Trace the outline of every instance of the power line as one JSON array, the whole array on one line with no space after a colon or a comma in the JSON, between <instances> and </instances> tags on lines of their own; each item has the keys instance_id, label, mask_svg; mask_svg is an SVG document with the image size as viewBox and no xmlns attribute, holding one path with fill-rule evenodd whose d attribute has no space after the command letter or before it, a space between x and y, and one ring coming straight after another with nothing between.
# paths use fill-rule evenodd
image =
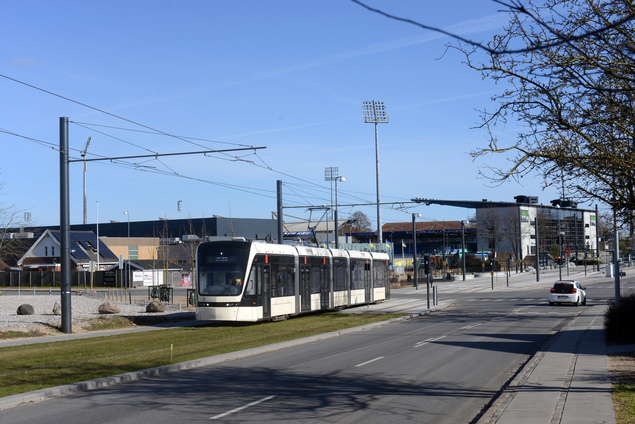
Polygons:
<instances>
[{"instance_id":1,"label":"power line","mask_svg":"<svg viewBox=\"0 0 635 424\"><path fill-rule=\"evenodd\" d=\"M189 140L210 141L208 140L174 135L154 128L87 104L2 74L1 77L36 90L121 120L146 129L148 134L161 135L178 139L187 143L201 147L207 147ZM216 182L183 175L171 169L164 163L160 161L159 162L171 171L169 172L143 167L139 164L132 164L121 161L123 158L112 158L112 165L126 167L134 170L184 178L230 188L255 194L262 195L262 189L252 188ZM327 190L327 188L311 181L274 169L266 164L264 160L254 150L253 154L261 161L262 165L233 156L231 160L239 160L270 171L311 185L322 190ZM17 134L3 129L4 133L32 141L59 151L56 144ZM158 155L158 153L144 147L97 130L91 130L138 148ZM73 121L73 123L88 130L87 126L99 126L108 128L110 126L77 122ZM107 158L103 156L91 153L91 155L100 157L99 161ZM136 130L113 127L109 128L131 131ZM69 148L69 150L80 152L80 150ZM342 195L347 195L345 190ZM214 141L220 144L224 142ZM140 130L136 132L145 132ZM251 148L253 146L244 146Z\"/></svg>"},{"instance_id":2,"label":"power line","mask_svg":"<svg viewBox=\"0 0 635 424\"><path fill-rule=\"evenodd\" d=\"M4 78L17 83L42 92L51 95L87 108L121 120L146 129L158 134L178 139L190 144L201 146L186 139L154 128L123 117L96 107L75 100L50 91L25 82L0 73L0 77Z\"/></svg>"},{"instance_id":3,"label":"power line","mask_svg":"<svg viewBox=\"0 0 635 424\"><path fill-rule=\"evenodd\" d=\"M152 134L157 135L155 132L121 127L111 126L107 125L74 121L75 124L86 126L95 127L100 127L140 133ZM242 147L250 147L252 146L239 143L234 143L223 141L193 137L190 136L176 135L176 137L191 140L204 141L212 143L231 145ZM165 135L163 134L157 134L160 135Z\"/></svg>"}]
</instances>

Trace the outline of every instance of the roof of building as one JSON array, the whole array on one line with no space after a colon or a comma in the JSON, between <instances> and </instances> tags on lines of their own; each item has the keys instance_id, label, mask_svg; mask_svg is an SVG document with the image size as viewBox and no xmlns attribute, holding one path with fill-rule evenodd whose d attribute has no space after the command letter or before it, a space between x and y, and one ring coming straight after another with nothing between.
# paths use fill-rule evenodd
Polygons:
<instances>
[{"instance_id":1,"label":"roof of building","mask_svg":"<svg viewBox=\"0 0 635 424\"><path fill-rule=\"evenodd\" d=\"M93 233L89 231L71 231L69 235L70 239L70 252L71 260L76 263L87 263L91 261L98 261L97 251L99 250L99 261L106 263L111 262L117 259L114 253L101 241L97 245L97 236ZM32 258L37 257L34 252L40 243L48 237L52 238L58 246L61 246L60 231L54 231L46 230L17 262L20 266L26 258ZM51 255L43 258L43 263L49 264L53 258L60 258L61 248L55 254L51 251Z\"/></svg>"},{"instance_id":2,"label":"roof of building","mask_svg":"<svg viewBox=\"0 0 635 424\"><path fill-rule=\"evenodd\" d=\"M448 230L461 230L461 221L439 221L423 222L415 221L415 227L417 232L424 231L429 231L434 232ZM412 232L413 226L413 222L400 222L398 223L387 223L382 226L382 232Z\"/></svg>"},{"instance_id":3,"label":"roof of building","mask_svg":"<svg viewBox=\"0 0 635 424\"><path fill-rule=\"evenodd\" d=\"M69 231L71 256L77 259L82 259L82 262L91 260L96 261L97 259L97 252L98 250L100 259L108 260L115 259L118 257L102 242L104 241L99 240L99 247L97 248L97 235L91 231ZM51 235L59 242L61 242L60 231L50 231Z\"/></svg>"}]
</instances>

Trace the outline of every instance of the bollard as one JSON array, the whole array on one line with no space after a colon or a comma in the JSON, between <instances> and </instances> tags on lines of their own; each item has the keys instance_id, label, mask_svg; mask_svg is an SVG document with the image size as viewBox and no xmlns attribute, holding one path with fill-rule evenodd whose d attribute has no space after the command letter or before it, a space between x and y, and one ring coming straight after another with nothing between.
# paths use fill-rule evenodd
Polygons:
<instances>
[{"instance_id":1,"label":"bollard","mask_svg":"<svg viewBox=\"0 0 635 424\"><path fill-rule=\"evenodd\" d=\"M437 286L433 286L433 304L434 306L438 306L438 295Z\"/></svg>"}]
</instances>

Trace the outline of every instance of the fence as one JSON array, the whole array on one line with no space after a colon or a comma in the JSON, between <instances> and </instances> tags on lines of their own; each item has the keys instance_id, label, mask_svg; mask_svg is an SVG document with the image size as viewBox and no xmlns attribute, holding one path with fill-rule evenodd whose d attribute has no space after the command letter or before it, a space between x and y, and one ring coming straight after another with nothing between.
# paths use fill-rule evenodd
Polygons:
<instances>
[{"instance_id":1,"label":"fence","mask_svg":"<svg viewBox=\"0 0 635 424\"><path fill-rule=\"evenodd\" d=\"M23 288L36 287L61 287L61 272L57 271L2 271L0 274L0 287L19 287ZM118 271L111 272L105 271L92 272L92 287L97 288L127 288L131 286L125 280L125 273ZM91 273L86 271L71 271L71 287L91 288ZM181 271L169 271L165 283L174 287L180 287L182 275Z\"/></svg>"}]
</instances>

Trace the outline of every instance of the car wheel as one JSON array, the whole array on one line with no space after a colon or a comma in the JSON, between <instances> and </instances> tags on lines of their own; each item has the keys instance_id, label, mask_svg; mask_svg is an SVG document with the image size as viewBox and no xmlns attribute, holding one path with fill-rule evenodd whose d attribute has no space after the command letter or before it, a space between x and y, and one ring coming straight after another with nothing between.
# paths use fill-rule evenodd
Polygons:
<instances>
[{"instance_id":1,"label":"car wheel","mask_svg":"<svg viewBox=\"0 0 635 424\"><path fill-rule=\"evenodd\" d=\"M575 304L573 305L576 307L580 306L580 299L579 296L576 300Z\"/></svg>"},{"instance_id":2,"label":"car wheel","mask_svg":"<svg viewBox=\"0 0 635 424\"><path fill-rule=\"evenodd\" d=\"M582 303L582 304L584 307L587 303L587 298L585 297Z\"/></svg>"},{"instance_id":3,"label":"car wheel","mask_svg":"<svg viewBox=\"0 0 635 424\"><path fill-rule=\"evenodd\" d=\"M554 302L549 302L549 306L553 306L554 304Z\"/></svg>"}]
</instances>

